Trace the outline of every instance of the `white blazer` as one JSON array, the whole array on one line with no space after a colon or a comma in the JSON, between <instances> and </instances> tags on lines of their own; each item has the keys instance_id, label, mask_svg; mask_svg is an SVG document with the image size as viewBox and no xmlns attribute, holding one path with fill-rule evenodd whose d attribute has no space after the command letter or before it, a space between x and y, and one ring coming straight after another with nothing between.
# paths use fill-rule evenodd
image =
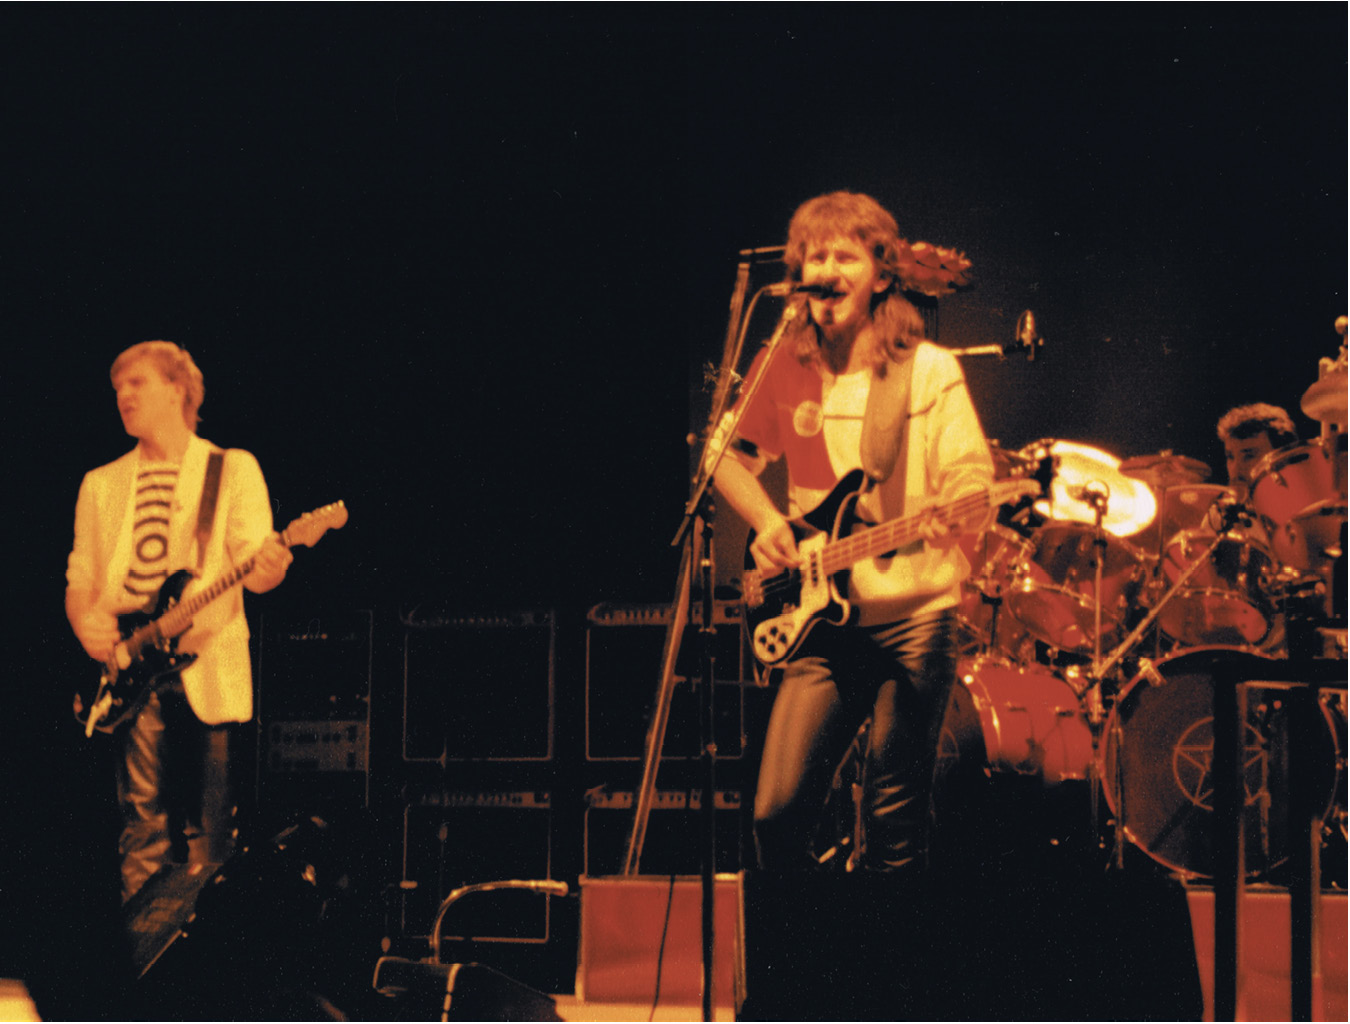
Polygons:
<instances>
[{"instance_id":1,"label":"white blazer","mask_svg":"<svg viewBox=\"0 0 1350 1024\"><path fill-rule=\"evenodd\" d=\"M99 606L117 615L135 608L135 600L122 589L130 565L136 476L141 463L138 448L84 475L76 505L74 541L67 568L68 587L93 591ZM198 654L197 661L182 672L184 688L193 711L207 724L249 720L252 716L252 683L248 628L243 609L242 587L235 586L199 611L190 629L179 640L179 650ZM273 530L270 501L263 475L254 455L241 449L229 449L225 454L213 527L198 580L188 585L185 598L210 584L258 549ZM186 568L196 571L198 563L196 525L208 455L219 448L193 435L180 465L170 514L169 571Z\"/></svg>"}]
</instances>

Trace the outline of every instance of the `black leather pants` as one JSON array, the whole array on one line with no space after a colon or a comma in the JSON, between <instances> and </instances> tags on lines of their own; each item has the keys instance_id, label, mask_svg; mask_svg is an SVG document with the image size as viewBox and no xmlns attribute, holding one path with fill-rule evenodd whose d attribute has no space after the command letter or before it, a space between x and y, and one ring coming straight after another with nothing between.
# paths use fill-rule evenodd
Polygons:
<instances>
[{"instance_id":1,"label":"black leather pants","mask_svg":"<svg viewBox=\"0 0 1350 1024\"><path fill-rule=\"evenodd\" d=\"M122 900L129 900L158 869L168 863L219 864L227 860L234 842L229 757L232 725L208 726L196 718L178 682L153 696L123 736L123 756L118 765L118 795L124 823L119 845L122 860Z\"/></svg>"},{"instance_id":2,"label":"black leather pants","mask_svg":"<svg viewBox=\"0 0 1350 1024\"><path fill-rule=\"evenodd\" d=\"M796 658L786 667L767 730L755 802L755 831L761 867L774 870L796 870L814 866L813 842L833 773L865 718L872 718L863 776L864 846L859 864L868 870L891 871L925 864L930 830L930 795L940 729L955 675L953 640L955 613L950 609L875 628L816 626Z\"/></svg>"}]
</instances>

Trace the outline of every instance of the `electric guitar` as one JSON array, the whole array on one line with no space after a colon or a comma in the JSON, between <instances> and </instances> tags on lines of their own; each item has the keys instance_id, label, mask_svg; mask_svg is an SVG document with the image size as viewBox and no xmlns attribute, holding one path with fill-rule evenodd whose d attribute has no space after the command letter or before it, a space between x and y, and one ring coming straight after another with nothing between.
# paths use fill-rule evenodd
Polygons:
<instances>
[{"instance_id":1,"label":"electric guitar","mask_svg":"<svg viewBox=\"0 0 1350 1024\"><path fill-rule=\"evenodd\" d=\"M971 494L943 505L930 505L912 514L871 526L856 517L855 506L862 493L866 477L860 468L847 474L814 511L790 522L802 563L786 569L748 568L741 580L746 625L757 660L772 668L792 655L818 620L840 625L849 621L853 614L847 597L847 571L857 562L891 553L922 538L921 529L932 518L951 526L986 514L992 508L1043 492L1043 484L1034 478L1018 478L996 481L989 490Z\"/></svg>"},{"instance_id":2,"label":"electric guitar","mask_svg":"<svg viewBox=\"0 0 1350 1024\"><path fill-rule=\"evenodd\" d=\"M128 613L117 618L122 638L104 664L96 690L91 696L78 691L74 698L75 717L89 737L96 730L108 733L141 712L160 680L173 677L195 661L198 655L177 651L177 640L192 624L193 615L240 583L256 568L256 554L238 564L208 586L183 601L184 590L195 577L191 570L180 570L171 575L160 588L153 611ZM341 500L305 514L290 523L278 538L287 548L300 544L311 547L330 529L339 529L347 523L348 511Z\"/></svg>"}]
</instances>

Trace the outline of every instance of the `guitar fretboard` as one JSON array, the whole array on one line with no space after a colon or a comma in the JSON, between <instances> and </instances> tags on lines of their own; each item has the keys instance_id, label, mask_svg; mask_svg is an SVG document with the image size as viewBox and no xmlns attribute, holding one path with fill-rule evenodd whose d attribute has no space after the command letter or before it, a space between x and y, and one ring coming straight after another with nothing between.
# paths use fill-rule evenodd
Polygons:
<instances>
[{"instance_id":1,"label":"guitar fretboard","mask_svg":"<svg viewBox=\"0 0 1350 1024\"><path fill-rule=\"evenodd\" d=\"M921 538L923 526L934 517L945 524L964 521L977 514L984 514L992 507L1037 490L1036 484L1029 480L1016 479L996 483L991 490L983 490L957 499L946 505L928 507L917 513L860 530L826 544L820 552L820 570L826 576L834 575L865 559L899 549ZM743 576L743 599L753 608L771 593L780 593L796 587L800 581L801 568L785 570L749 569Z\"/></svg>"},{"instance_id":2,"label":"guitar fretboard","mask_svg":"<svg viewBox=\"0 0 1350 1024\"><path fill-rule=\"evenodd\" d=\"M145 642L175 635L188 627L194 615L203 608L237 585L255 569L257 558L256 553L232 568L206 588L186 600L181 601L153 622L138 630L126 642L129 649L138 650ZM280 542L288 548L293 546L290 526L279 535Z\"/></svg>"},{"instance_id":3,"label":"guitar fretboard","mask_svg":"<svg viewBox=\"0 0 1350 1024\"><path fill-rule=\"evenodd\" d=\"M987 511L991 497L986 490L956 500L947 506L935 506L916 514L858 531L827 545L822 552L822 566L827 576L841 571L864 559L903 547L922 537L922 527L933 517L946 524L963 520L979 512Z\"/></svg>"}]
</instances>

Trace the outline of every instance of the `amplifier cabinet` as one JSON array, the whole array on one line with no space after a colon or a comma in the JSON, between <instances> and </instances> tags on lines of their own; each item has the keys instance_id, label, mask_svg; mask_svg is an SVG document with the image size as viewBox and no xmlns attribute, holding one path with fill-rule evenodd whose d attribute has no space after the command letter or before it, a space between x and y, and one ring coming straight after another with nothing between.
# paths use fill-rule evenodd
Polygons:
<instances>
[{"instance_id":1,"label":"amplifier cabinet","mask_svg":"<svg viewBox=\"0 0 1350 1024\"><path fill-rule=\"evenodd\" d=\"M701 853L705 826L702 814L701 791L658 790L654 795L639 863L643 875L699 874L701 868ZM635 794L631 791L610 791L601 787L586 794L583 848L583 872L590 876L619 874L623 871L634 822ZM738 871L744 864L740 792L721 789L715 793L716 872Z\"/></svg>"},{"instance_id":2,"label":"amplifier cabinet","mask_svg":"<svg viewBox=\"0 0 1350 1024\"><path fill-rule=\"evenodd\" d=\"M365 719L343 720L321 720L269 721L265 728L267 770L274 773L301 772L365 772L368 768L368 724Z\"/></svg>"},{"instance_id":3,"label":"amplifier cabinet","mask_svg":"<svg viewBox=\"0 0 1350 1024\"><path fill-rule=\"evenodd\" d=\"M258 665L258 717L264 720L367 719L371 681L373 614L369 609L326 614L266 617L259 620Z\"/></svg>"},{"instance_id":4,"label":"amplifier cabinet","mask_svg":"<svg viewBox=\"0 0 1350 1024\"><path fill-rule=\"evenodd\" d=\"M472 616L404 616L404 663L403 756L407 762L548 761L553 757L556 624L553 610Z\"/></svg>"},{"instance_id":5,"label":"amplifier cabinet","mask_svg":"<svg viewBox=\"0 0 1350 1024\"><path fill-rule=\"evenodd\" d=\"M670 615L669 606L601 604L589 610L586 638L585 741L588 761L641 760L649 722L661 681L662 661ZM745 706L744 684L753 677L753 665L742 634L741 611L738 603L721 601L714 606L714 677L715 741L718 759L738 759L744 751ZM696 759L699 755L702 671L698 614L696 607L676 660L676 678L662 752L665 759Z\"/></svg>"},{"instance_id":6,"label":"amplifier cabinet","mask_svg":"<svg viewBox=\"0 0 1350 1024\"><path fill-rule=\"evenodd\" d=\"M510 879L550 879L552 828L551 794L545 791L451 792L426 794L419 802L405 805L403 850L403 933L408 936L429 936L440 903L454 890L465 885ZM546 943L550 932L550 902L547 895L516 890L497 890L467 895L452 906L443 923L442 940L465 939L512 943Z\"/></svg>"}]
</instances>

